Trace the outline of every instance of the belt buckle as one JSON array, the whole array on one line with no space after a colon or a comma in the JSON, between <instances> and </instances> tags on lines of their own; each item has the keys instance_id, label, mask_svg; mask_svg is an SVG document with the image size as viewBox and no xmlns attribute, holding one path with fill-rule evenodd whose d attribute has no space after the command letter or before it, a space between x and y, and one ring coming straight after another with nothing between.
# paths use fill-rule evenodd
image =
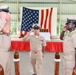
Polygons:
<instances>
[{"instance_id":1,"label":"belt buckle","mask_svg":"<svg viewBox=\"0 0 76 75\"><path fill-rule=\"evenodd\" d=\"M0 35L4 35L3 34L7 36L11 35L9 34L11 33L4 33L0 31Z\"/></svg>"},{"instance_id":2,"label":"belt buckle","mask_svg":"<svg viewBox=\"0 0 76 75\"><path fill-rule=\"evenodd\" d=\"M3 33L4 35L9 36L11 34L9 33Z\"/></svg>"},{"instance_id":3,"label":"belt buckle","mask_svg":"<svg viewBox=\"0 0 76 75\"><path fill-rule=\"evenodd\" d=\"M8 36L11 34L9 33L4 34L7 36Z\"/></svg>"},{"instance_id":4,"label":"belt buckle","mask_svg":"<svg viewBox=\"0 0 76 75\"><path fill-rule=\"evenodd\" d=\"M37 52L35 52L33 53L37 54Z\"/></svg>"}]
</instances>

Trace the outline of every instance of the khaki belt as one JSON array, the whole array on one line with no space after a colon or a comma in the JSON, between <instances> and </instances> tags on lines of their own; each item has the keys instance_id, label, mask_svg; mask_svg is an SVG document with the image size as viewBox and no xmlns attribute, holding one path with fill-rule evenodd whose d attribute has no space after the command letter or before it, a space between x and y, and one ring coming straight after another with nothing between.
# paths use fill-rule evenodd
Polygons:
<instances>
[{"instance_id":1,"label":"khaki belt","mask_svg":"<svg viewBox=\"0 0 76 75\"><path fill-rule=\"evenodd\" d=\"M0 35L4 35L9 36L11 34L9 33L4 33L0 31Z\"/></svg>"}]
</instances>

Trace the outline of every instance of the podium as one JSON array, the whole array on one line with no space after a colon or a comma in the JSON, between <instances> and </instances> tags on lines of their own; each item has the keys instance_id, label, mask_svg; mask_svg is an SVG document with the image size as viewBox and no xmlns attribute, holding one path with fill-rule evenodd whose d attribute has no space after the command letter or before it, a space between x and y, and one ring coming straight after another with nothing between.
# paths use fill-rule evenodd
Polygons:
<instances>
[{"instance_id":1,"label":"podium","mask_svg":"<svg viewBox=\"0 0 76 75\"><path fill-rule=\"evenodd\" d=\"M40 32L40 35L44 37L46 41L51 41L50 37L50 33L48 32ZM31 35L35 34L33 33L33 32L29 34Z\"/></svg>"}]
</instances>

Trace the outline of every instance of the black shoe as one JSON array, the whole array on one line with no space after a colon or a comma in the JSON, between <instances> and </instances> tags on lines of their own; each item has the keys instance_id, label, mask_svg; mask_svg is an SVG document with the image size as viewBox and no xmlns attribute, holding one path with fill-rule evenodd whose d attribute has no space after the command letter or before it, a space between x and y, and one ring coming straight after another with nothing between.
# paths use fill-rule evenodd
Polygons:
<instances>
[{"instance_id":1,"label":"black shoe","mask_svg":"<svg viewBox=\"0 0 76 75\"><path fill-rule=\"evenodd\" d=\"M34 74L32 75L36 75L38 74Z\"/></svg>"}]
</instances>

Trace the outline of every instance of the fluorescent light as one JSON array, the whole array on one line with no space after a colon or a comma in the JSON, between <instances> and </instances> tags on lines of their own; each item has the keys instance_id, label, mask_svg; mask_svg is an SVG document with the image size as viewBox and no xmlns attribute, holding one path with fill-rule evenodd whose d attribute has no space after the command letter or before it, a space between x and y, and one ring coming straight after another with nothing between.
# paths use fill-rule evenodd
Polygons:
<instances>
[{"instance_id":1,"label":"fluorescent light","mask_svg":"<svg viewBox=\"0 0 76 75\"><path fill-rule=\"evenodd\" d=\"M0 1L4 1L2 0L0 0Z\"/></svg>"},{"instance_id":2,"label":"fluorescent light","mask_svg":"<svg viewBox=\"0 0 76 75\"><path fill-rule=\"evenodd\" d=\"M72 0L75 1L76 1L76 0Z\"/></svg>"}]
</instances>

